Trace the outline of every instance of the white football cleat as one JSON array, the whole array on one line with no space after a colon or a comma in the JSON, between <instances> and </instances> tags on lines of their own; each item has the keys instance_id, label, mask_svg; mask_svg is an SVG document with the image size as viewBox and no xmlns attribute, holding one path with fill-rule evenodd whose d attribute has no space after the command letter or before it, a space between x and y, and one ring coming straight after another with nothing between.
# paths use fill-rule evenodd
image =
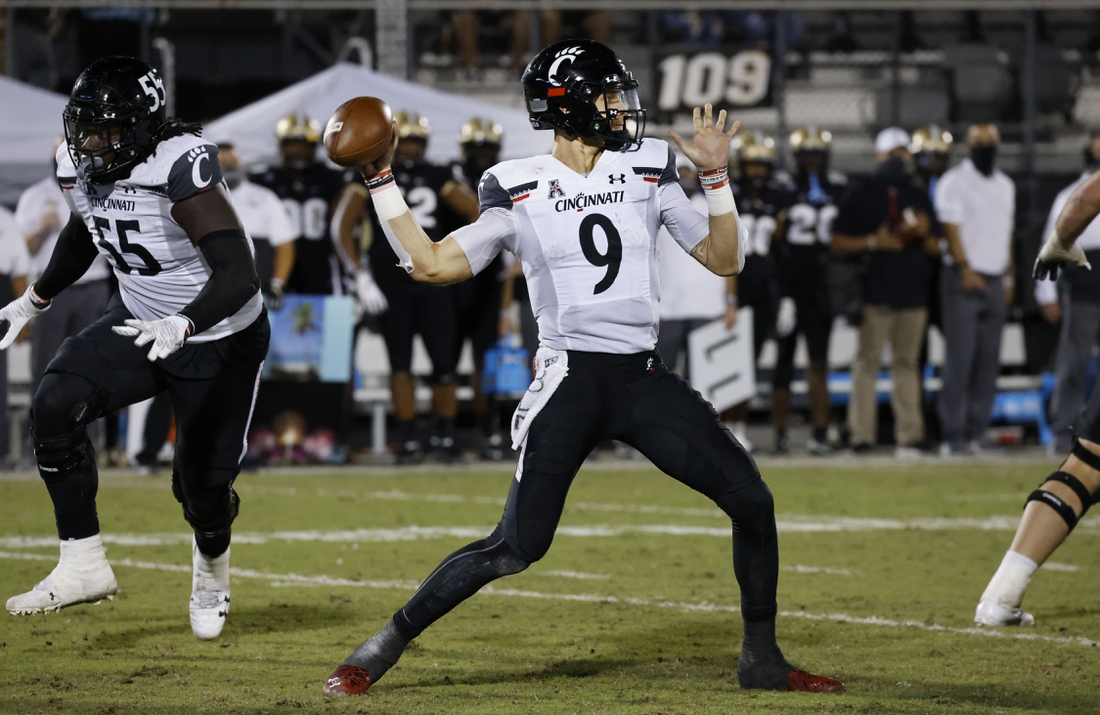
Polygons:
<instances>
[{"instance_id":1,"label":"white football cleat","mask_svg":"<svg viewBox=\"0 0 1100 715\"><path fill-rule=\"evenodd\" d=\"M976 624L988 626L1034 626L1035 620L1033 616L1018 607L1009 607L1001 604L995 600L981 600L977 606L974 620Z\"/></svg>"},{"instance_id":2,"label":"white football cleat","mask_svg":"<svg viewBox=\"0 0 1100 715\"><path fill-rule=\"evenodd\" d=\"M8 612L13 615L29 615L54 612L62 608L83 603L97 603L105 599L112 600L117 591L117 582L105 555L99 535L83 539L61 542L61 560L50 574L29 591L8 599L6 606Z\"/></svg>"},{"instance_id":3,"label":"white football cleat","mask_svg":"<svg viewBox=\"0 0 1100 715\"><path fill-rule=\"evenodd\" d=\"M194 634L199 640L210 640L216 638L221 632L225 624L230 604L229 564L230 550L215 558L210 558L202 554L193 539L193 585L189 609L191 626Z\"/></svg>"}]
</instances>

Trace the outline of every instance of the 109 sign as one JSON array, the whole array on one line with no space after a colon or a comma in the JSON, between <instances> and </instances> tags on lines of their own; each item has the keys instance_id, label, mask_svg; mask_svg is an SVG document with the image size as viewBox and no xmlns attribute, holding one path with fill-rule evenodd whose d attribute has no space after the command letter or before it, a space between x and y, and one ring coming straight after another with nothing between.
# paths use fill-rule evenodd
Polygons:
<instances>
[{"instance_id":1,"label":"109 sign","mask_svg":"<svg viewBox=\"0 0 1100 715\"><path fill-rule=\"evenodd\" d=\"M692 110L709 102L716 105L751 106L760 103L768 97L771 59L767 53L759 50L743 50L730 55L717 52L705 52L693 55L682 53L667 55L656 64L661 76L657 103L659 111L673 113Z\"/></svg>"}]
</instances>

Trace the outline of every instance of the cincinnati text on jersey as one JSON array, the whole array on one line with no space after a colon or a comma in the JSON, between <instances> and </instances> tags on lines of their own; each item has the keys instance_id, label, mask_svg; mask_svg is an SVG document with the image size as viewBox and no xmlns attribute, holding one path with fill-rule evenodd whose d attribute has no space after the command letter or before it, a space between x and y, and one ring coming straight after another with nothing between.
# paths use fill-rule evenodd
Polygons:
<instances>
[{"instance_id":1,"label":"cincinnati text on jersey","mask_svg":"<svg viewBox=\"0 0 1100 715\"><path fill-rule=\"evenodd\" d=\"M560 212L574 210L581 210L587 207L622 202L625 200L625 190L620 190L591 194L587 194L581 193L572 198L561 199L555 202L555 211Z\"/></svg>"},{"instance_id":2,"label":"cincinnati text on jersey","mask_svg":"<svg viewBox=\"0 0 1100 715\"><path fill-rule=\"evenodd\" d=\"M124 199L119 199L108 197L101 197L93 195L89 195L90 204L92 208L101 208L105 210L134 211L136 205L134 200Z\"/></svg>"}]
</instances>

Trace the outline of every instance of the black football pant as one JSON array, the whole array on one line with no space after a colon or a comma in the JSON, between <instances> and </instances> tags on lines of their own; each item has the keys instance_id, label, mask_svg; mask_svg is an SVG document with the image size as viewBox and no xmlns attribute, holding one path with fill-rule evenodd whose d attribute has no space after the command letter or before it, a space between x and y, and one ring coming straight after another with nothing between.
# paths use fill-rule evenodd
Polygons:
<instances>
[{"instance_id":1,"label":"black football pant","mask_svg":"<svg viewBox=\"0 0 1100 715\"><path fill-rule=\"evenodd\" d=\"M231 524L240 504L231 486L238 473L269 335L268 316L263 312L252 325L233 335L212 342L186 345L165 359L152 363L146 357L150 346L137 347L131 338L115 334L111 328L132 317L116 294L103 318L63 343L34 396L31 409L32 434L39 470L53 500L59 537L64 540L85 538L100 533L95 501L98 483L94 451L86 433L86 425L107 413L167 391L174 407L178 431L172 487L204 555L219 556L229 545Z\"/></svg>"},{"instance_id":2,"label":"black football pant","mask_svg":"<svg viewBox=\"0 0 1100 715\"><path fill-rule=\"evenodd\" d=\"M656 352L622 355L568 352L569 372L528 431L502 519L492 535L449 555L394 618L395 625L406 638L412 638L493 579L521 571L544 555L550 547L570 486L585 458L602 441L614 438L634 446L664 472L713 500L732 518L735 574L740 587L743 616L747 622L773 621L775 617L778 552L773 499L750 456L722 424L711 406L681 378L667 369Z\"/></svg>"}]
</instances>

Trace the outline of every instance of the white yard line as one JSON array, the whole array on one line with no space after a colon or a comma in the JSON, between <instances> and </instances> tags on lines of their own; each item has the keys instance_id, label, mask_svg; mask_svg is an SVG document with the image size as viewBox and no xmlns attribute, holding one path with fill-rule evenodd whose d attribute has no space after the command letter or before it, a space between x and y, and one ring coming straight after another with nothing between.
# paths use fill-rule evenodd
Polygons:
<instances>
[{"instance_id":1,"label":"white yard line","mask_svg":"<svg viewBox=\"0 0 1100 715\"><path fill-rule=\"evenodd\" d=\"M958 628L911 620L900 621L873 616L861 617L844 614L817 614L800 611L780 611L779 615L783 617L895 628L911 628L928 631L999 638L1037 641L1094 647L1100 646L1100 642L1080 636L1052 636L1025 632L979 628ZM687 612L713 612L736 613L740 611L738 607L704 602L678 602L661 599L607 596L595 594L560 594L514 589L497 588L489 584L478 592L484 595L572 602L619 604L653 608L662 608ZM346 579L326 576L305 576L297 574L275 574L247 569L230 568L234 577L268 580L274 586L341 586L383 589L414 590L420 584L410 581L370 581ZM185 573L191 573L191 566L117 559L111 561L114 566ZM0 559L55 561L55 556L0 551Z\"/></svg>"},{"instance_id":2,"label":"white yard line","mask_svg":"<svg viewBox=\"0 0 1100 715\"><path fill-rule=\"evenodd\" d=\"M850 569L808 566L797 564L792 565L781 565L780 570L806 574L814 574L821 573L829 575L852 576L854 571L848 570ZM865 575L861 572L855 572L859 575Z\"/></svg>"},{"instance_id":3,"label":"white yard line","mask_svg":"<svg viewBox=\"0 0 1100 715\"><path fill-rule=\"evenodd\" d=\"M538 576L544 576L584 580L607 580L611 578L610 574L594 573L587 573L568 570L548 570L550 571L533 572L529 575Z\"/></svg>"},{"instance_id":4,"label":"white yard line","mask_svg":"<svg viewBox=\"0 0 1100 715\"><path fill-rule=\"evenodd\" d=\"M1018 517L998 516L981 519L968 518L914 519L873 519L848 517L805 516L788 515L778 518L777 528L780 533L861 532L917 530L922 531L1015 531L1019 521ZM284 542L394 542L449 538L477 539L485 537L494 529L493 525L478 526L410 526L395 528L339 530L319 530L234 533L234 544L260 544ZM577 538L616 537L635 534L683 536L706 536L727 539L731 537L731 527L713 527L684 524L627 524L619 525L559 526L556 535ZM154 546L190 543L193 536L187 533L113 534L108 532L101 535L104 543L125 546ZM0 536L0 548L22 548L57 547L57 538L50 536ZM1081 533L1094 535L1100 532L1095 521L1081 523L1077 529Z\"/></svg>"}]
</instances>

